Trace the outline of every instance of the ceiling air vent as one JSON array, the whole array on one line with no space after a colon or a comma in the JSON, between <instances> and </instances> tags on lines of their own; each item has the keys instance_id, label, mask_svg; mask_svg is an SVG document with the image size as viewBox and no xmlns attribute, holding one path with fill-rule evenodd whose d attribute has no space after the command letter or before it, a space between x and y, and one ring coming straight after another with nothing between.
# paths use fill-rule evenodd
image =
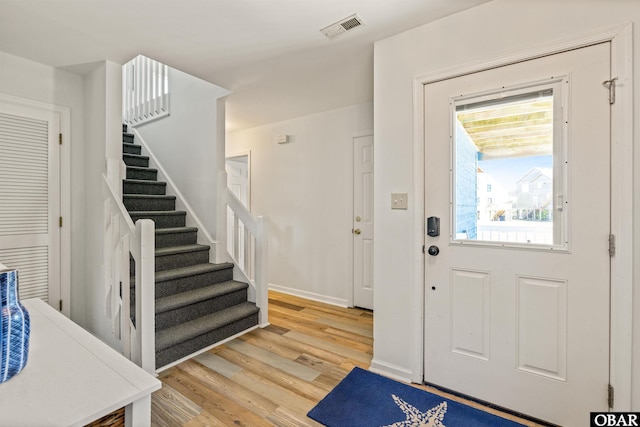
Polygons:
<instances>
[{"instance_id":1,"label":"ceiling air vent","mask_svg":"<svg viewBox=\"0 0 640 427\"><path fill-rule=\"evenodd\" d=\"M362 20L355 14L354 14L320 30L327 38L332 39L346 32L354 29L358 27L363 25Z\"/></svg>"}]
</instances>

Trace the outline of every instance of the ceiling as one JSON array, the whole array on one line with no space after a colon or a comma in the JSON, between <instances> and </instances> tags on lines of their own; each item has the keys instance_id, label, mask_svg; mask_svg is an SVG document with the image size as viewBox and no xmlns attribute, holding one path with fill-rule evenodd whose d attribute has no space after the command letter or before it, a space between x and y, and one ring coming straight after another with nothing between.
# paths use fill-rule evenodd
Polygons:
<instances>
[{"instance_id":1,"label":"ceiling","mask_svg":"<svg viewBox=\"0 0 640 427\"><path fill-rule=\"evenodd\" d=\"M373 100L373 42L491 0L125 0L0 0L0 51L23 57L52 66L80 73L89 68L85 65L106 59L123 64L139 53L232 91L227 101L227 129L232 131ZM329 41L319 30L355 13L362 19L365 25Z\"/></svg>"},{"instance_id":2,"label":"ceiling","mask_svg":"<svg viewBox=\"0 0 640 427\"><path fill-rule=\"evenodd\" d=\"M482 160L549 155L553 155L553 95L546 93L534 98L501 101L482 104L457 112L456 116L477 148Z\"/></svg>"}]
</instances>

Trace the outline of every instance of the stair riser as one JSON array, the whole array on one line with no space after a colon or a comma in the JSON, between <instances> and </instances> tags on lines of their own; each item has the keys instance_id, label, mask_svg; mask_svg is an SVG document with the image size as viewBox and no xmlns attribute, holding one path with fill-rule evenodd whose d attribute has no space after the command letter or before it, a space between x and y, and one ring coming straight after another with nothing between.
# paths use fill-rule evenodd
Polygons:
<instances>
[{"instance_id":1,"label":"stair riser","mask_svg":"<svg viewBox=\"0 0 640 427\"><path fill-rule=\"evenodd\" d=\"M123 182L123 194L137 194L160 195L166 195L166 183L156 183L152 182L141 184L143 183L131 183Z\"/></svg>"},{"instance_id":2,"label":"stair riser","mask_svg":"<svg viewBox=\"0 0 640 427\"><path fill-rule=\"evenodd\" d=\"M141 216L133 214L130 214L132 219L134 223L139 219L145 218L152 219L155 223L155 228L160 228L185 227L185 215L183 212L182 214L166 215L149 215Z\"/></svg>"},{"instance_id":3,"label":"stair riser","mask_svg":"<svg viewBox=\"0 0 640 427\"><path fill-rule=\"evenodd\" d=\"M247 289L229 293L221 296L162 313L156 315L156 331L179 325L180 324L206 315L247 301Z\"/></svg>"},{"instance_id":4,"label":"stair riser","mask_svg":"<svg viewBox=\"0 0 640 427\"><path fill-rule=\"evenodd\" d=\"M212 285L233 279L233 268L226 268L220 270L209 272L202 274L156 283L155 296L156 298L160 298Z\"/></svg>"},{"instance_id":5,"label":"stair riser","mask_svg":"<svg viewBox=\"0 0 640 427\"><path fill-rule=\"evenodd\" d=\"M134 141L134 136L133 134L129 134L123 133L123 142L129 143L133 143ZM123 132L126 132L126 129L123 128Z\"/></svg>"},{"instance_id":6,"label":"stair riser","mask_svg":"<svg viewBox=\"0 0 640 427\"><path fill-rule=\"evenodd\" d=\"M194 232L185 232L165 234L156 234L155 247L157 248L161 248L173 246L188 245L197 243L197 232L193 231Z\"/></svg>"},{"instance_id":7,"label":"stair riser","mask_svg":"<svg viewBox=\"0 0 640 427\"><path fill-rule=\"evenodd\" d=\"M171 211L175 210L175 205L176 203L175 198L171 199L149 199L131 198L124 195L123 200L124 204L128 211Z\"/></svg>"},{"instance_id":8,"label":"stair riser","mask_svg":"<svg viewBox=\"0 0 640 427\"><path fill-rule=\"evenodd\" d=\"M157 256L155 258L155 272L171 269L190 266L200 264L204 264L209 262L209 250L207 250L176 254Z\"/></svg>"},{"instance_id":9,"label":"stair riser","mask_svg":"<svg viewBox=\"0 0 640 427\"><path fill-rule=\"evenodd\" d=\"M137 145L123 144L123 154L133 154L140 155L141 153L141 146Z\"/></svg>"},{"instance_id":10,"label":"stair riser","mask_svg":"<svg viewBox=\"0 0 640 427\"><path fill-rule=\"evenodd\" d=\"M220 328L187 341L178 344L163 350L156 352L156 369L160 368L189 355L197 351L212 345L226 338L241 332L258 324L258 312L256 314L243 318Z\"/></svg>"},{"instance_id":11,"label":"stair riser","mask_svg":"<svg viewBox=\"0 0 640 427\"><path fill-rule=\"evenodd\" d=\"M126 165L129 166L149 167L149 160L148 158L140 157L132 157L125 154L124 156L123 154L123 159Z\"/></svg>"},{"instance_id":12,"label":"stair riser","mask_svg":"<svg viewBox=\"0 0 640 427\"><path fill-rule=\"evenodd\" d=\"M151 169L145 169L143 170L127 168L126 175L126 179L133 179L142 180L157 181L157 170Z\"/></svg>"}]
</instances>

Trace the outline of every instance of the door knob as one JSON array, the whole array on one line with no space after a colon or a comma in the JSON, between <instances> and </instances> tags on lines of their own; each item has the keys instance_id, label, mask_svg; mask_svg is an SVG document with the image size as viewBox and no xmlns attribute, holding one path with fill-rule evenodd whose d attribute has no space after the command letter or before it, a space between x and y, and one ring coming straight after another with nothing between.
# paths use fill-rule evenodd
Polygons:
<instances>
[{"instance_id":1,"label":"door knob","mask_svg":"<svg viewBox=\"0 0 640 427\"><path fill-rule=\"evenodd\" d=\"M361 234L361 230L360 229L357 229L353 230L353 233L357 235L360 235Z\"/></svg>"},{"instance_id":2,"label":"door knob","mask_svg":"<svg viewBox=\"0 0 640 427\"><path fill-rule=\"evenodd\" d=\"M428 254L432 256L437 256L439 253L439 249L437 246L433 245L428 248Z\"/></svg>"}]
</instances>

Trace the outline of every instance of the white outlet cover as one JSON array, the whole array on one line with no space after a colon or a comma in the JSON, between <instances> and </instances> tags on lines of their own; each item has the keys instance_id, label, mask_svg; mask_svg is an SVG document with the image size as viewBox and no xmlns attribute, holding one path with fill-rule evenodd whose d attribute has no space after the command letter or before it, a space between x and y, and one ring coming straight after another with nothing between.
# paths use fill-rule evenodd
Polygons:
<instances>
[{"instance_id":1,"label":"white outlet cover","mask_svg":"<svg viewBox=\"0 0 640 427\"><path fill-rule=\"evenodd\" d=\"M391 208L394 209L404 209L404 210L408 209L408 193L392 193L391 196Z\"/></svg>"}]
</instances>

